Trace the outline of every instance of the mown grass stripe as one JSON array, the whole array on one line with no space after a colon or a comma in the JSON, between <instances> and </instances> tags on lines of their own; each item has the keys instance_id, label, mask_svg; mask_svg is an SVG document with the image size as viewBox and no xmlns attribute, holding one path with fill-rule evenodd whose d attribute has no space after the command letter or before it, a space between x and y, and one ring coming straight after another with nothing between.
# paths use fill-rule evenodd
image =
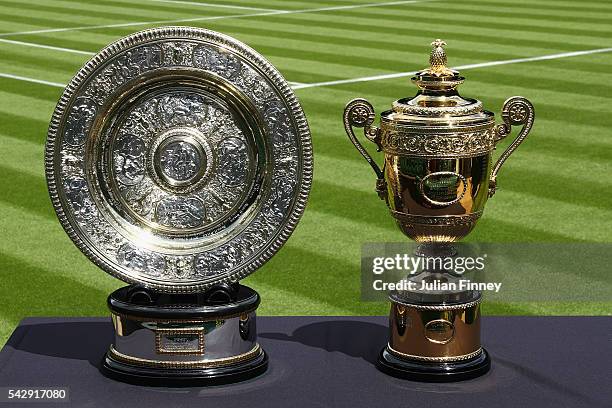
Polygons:
<instances>
[{"instance_id":1,"label":"mown grass stripe","mask_svg":"<svg viewBox=\"0 0 612 408\"><path fill-rule=\"evenodd\" d=\"M4 194L0 198L0 202L8 204L16 208L20 208L28 213L40 219L46 219L49 221L55 221L56 217L47 194L47 186L44 178L21 172L0 164L0 171L2 175L0 179L0 185ZM38 164L42 171L42 160ZM21 238L26 238L22 234Z\"/></svg>"},{"instance_id":2,"label":"mown grass stripe","mask_svg":"<svg viewBox=\"0 0 612 408\"><path fill-rule=\"evenodd\" d=\"M284 268L286 276L281 280L272 280L261 277L267 272L261 270L242 281L244 284L255 288L263 300L257 310L258 315L291 316L320 315L322 310L328 311L329 315L354 315L355 311L327 301L317 300L299 293L285 289L284 281L292 278L301 276L304 271L298 270L291 271Z\"/></svg>"},{"instance_id":3,"label":"mown grass stripe","mask_svg":"<svg viewBox=\"0 0 612 408\"><path fill-rule=\"evenodd\" d=\"M17 137L11 137L0 133L0 163L13 171L32 177L44 178L42 160L44 156L44 149L42 144L33 142ZM0 118L4 117L0 113Z\"/></svg>"},{"instance_id":4,"label":"mown grass stripe","mask_svg":"<svg viewBox=\"0 0 612 408\"><path fill-rule=\"evenodd\" d=\"M308 19L296 21L294 16L292 19L263 16L241 22L230 20L222 20L211 23L213 27L231 32L250 34L284 38L290 33L292 40L300 37L294 37L293 30L302 34L301 39L308 40L308 33L314 35L310 41L317 43L331 43L384 50L394 53L400 51L422 53L434 36L439 35L426 23L417 22L403 29L403 37L410 38L410 42L404 42L399 51L397 34L393 27L373 25L368 21L359 25L355 22L336 21ZM564 35L534 39L530 34L514 33L510 36L494 35L483 38L483 32L466 31L462 26L450 25L444 29L452 39L452 47L463 48L467 51L476 52L482 47L475 47L476 44L490 44L488 54L484 59L494 59L509 58L514 55L523 56L532 49L537 53L556 51L571 51L588 48L601 48L602 38L582 38ZM493 44L509 47L498 50ZM265 28L261 27L260 19L266 22ZM258 27L264 31L259 32Z\"/></svg>"},{"instance_id":5,"label":"mown grass stripe","mask_svg":"<svg viewBox=\"0 0 612 408\"><path fill-rule=\"evenodd\" d=\"M515 14L501 13L489 10L483 10L479 8L469 9L458 7L452 2L425 2L414 5L409 11L407 7L392 7L350 10L345 13L348 17L355 17L375 19L384 19L389 22L402 21L408 16L423 21L439 20L442 24L451 24L455 23L454 16L460 23L472 21L475 28L487 27L485 23L494 24L502 29L515 28L519 25L522 29L537 30L544 28L558 28L560 22L540 15L524 14L519 11L524 9L515 9ZM574 21L572 17L560 21L563 25L580 31L584 21L579 19ZM595 31L609 32L610 30L603 19L599 25L597 18L589 22L589 28L593 26ZM554 10L550 15L555 16ZM439 12L444 9L444 14ZM575 17L580 13L574 13Z\"/></svg>"},{"instance_id":6,"label":"mown grass stripe","mask_svg":"<svg viewBox=\"0 0 612 408\"><path fill-rule=\"evenodd\" d=\"M444 2L444 8L448 16L459 16L466 19L470 17L476 20L484 20L496 24L500 22L511 22L517 26L522 26L526 24L540 27L557 26L562 18L562 24L573 23L588 23L590 27L593 24L604 31L608 31L606 28L608 21L607 17L612 17L611 13L602 12L589 14L573 11L566 12L555 10L539 13L529 7L508 7L502 8L497 5L488 7L486 3L481 3L477 6L468 6L464 4L456 2ZM427 4L425 3L418 6L418 12L438 12L440 8L438 4L432 3ZM384 10L375 10L376 15L382 14L386 17L394 14Z\"/></svg>"},{"instance_id":7,"label":"mown grass stripe","mask_svg":"<svg viewBox=\"0 0 612 408\"><path fill-rule=\"evenodd\" d=\"M20 115L33 120L48 121L50 118L52 110L55 104L35 97L25 96L10 92L0 91L0 112L16 115Z\"/></svg>"},{"instance_id":8,"label":"mown grass stripe","mask_svg":"<svg viewBox=\"0 0 612 408\"><path fill-rule=\"evenodd\" d=\"M48 29L39 29L14 32L4 32L0 34L0 37L13 36L27 34L32 34L56 32L62 32L88 30L120 28L124 28L129 31L133 27L139 27L154 26L163 24L180 23L184 23L229 18L234 18L251 17L257 15L266 15L278 12L261 12L263 13L251 14L231 14L200 17L183 18L167 20L141 21L135 21L120 23L93 25L61 27L57 27ZM0 20L3 16L0 13Z\"/></svg>"},{"instance_id":9,"label":"mown grass stripe","mask_svg":"<svg viewBox=\"0 0 612 408\"><path fill-rule=\"evenodd\" d=\"M200 2L193 1L177 0L144 0L146 1L165 4L176 6L186 5L192 7L201 7L224 8L228 8L245 10L264 11L285 11L285 10L265 8L246 6L231 5Z\"/></svg>"},{"instance_id":10,"label":"mown grass stripe","mask_svg":"<svg viewBox=\"0 0 612 408\"><path fill-rule=\"evenodd\" d=\"M124 16L119 20L112 18L106 19L101 17L91 16L87 17L77 16L72 16L68 14L31 13L31 15L25 15L18 10L6 8L0 10L0 21L13 25L12 27L18 26L17 31L27 31L40 29L45 30L49 30L62 29L67 26L71 26L76 24L83 25L108 25L118 23L128 23L134 20L128 16ZM0 35L5 36L4 32ZM5 27L2 31L6 31Z\"/></svg>"},{"instance_id":11,"label":"mown grass stripe","mask_svg":"<svg viewBox=\"0 0 612 408\"><path fill-rule=\"evenodd\" d=\"M596 13L600 13L606 10L612 10L612 5L605 1L603 2L590 2L584 1L576 2L571 0L569 1L547 1L539 0L537 1L524 0L520 1L496 1L491 4L494 6L521 7L528 8L531 10L539 10L546 12L553 13L558 11L567 11L577 13L579 14L585 12ZM478 0L463 0L461 4L472 4L476 6L484 3Z\"/></svg>"},{"instance_id":12,"label":"mown grass stripe","mask_svg":"<svg viewBox=\"0 0 612 408\"><path fill-rule=\"evenodd\" d=\"M530 194L512 191L503 188L503 181L500 180L500 193L496 198L501 197L503 192L504 199L492 199L487 205L487 215L490 219L498 222L512 220L512 224L540 231L544 234L552 233L567 237L567 241L580 240L595 242L608 242L612 226L609 211L587 206L580 202L574 203L569 203L558 200L542 197L537 194ZM528 216L522 211L519 203L529 203L529 211ZM547 182L545 178L539 183L542 185ZM588 220L584 219L588 213Z\"/></svg>"},{"instance_id":13,"label":"mown grass stripe","mask_svg":"<svg viewBox=\"0 0 612 408\"><path fill-rule=\"evenodd\" d=\"M43 120L37 120L23 116L9 114L4 112L0 114L0 134L11 135L21 140L43 145L46 137L47 129L49 123L47 119Z\"/></svg>"},{"instance_id":14,"label":"mown grass stripe","mask_svg":"<svg viewBox=\"0 0 612 408\"><path fill-rule=\"evenodd\" d=\"M213 2L212 1L204 2L185 3L170 1L164 2L152 0L140 1L141 0L131 1L101 0L95 2L103 9L109 9L128 10L132 13L139 13L143 10L152 13L161 14L169 12L178 13L185 15L206 12L212 9L221 9L225 8L234 12L242 11L244 14L255 11L284 11L283 3L290 3L285 1L279 5L270 5L268 1L246 2L233 2L229 1ZM67 0L62 1L71 4L79 4L79 1ZM196 4L202 4L200 7Z\"/></svg>"},{"instance_id":15,"label":"mown grass stripe","mask_svg":"<svg viewBox=\"0 0 612 408\"><path fill-rule=\"evenodd\" d=\"M596 22L605 24L607 21L606 17L612 17L612 9L607 11L603 9L599 9L595 11L586 9L582 7L578 9L564 9L557 6L553 8L541 8L534 1L528 4L506 3L497 2L493 3L466 1L459 2L447 3L449 13L453 14L459 10L459 11L476 16L493 16L506 17L510 19L517 18L531 20L544 20L557 22L561 19L569 21L589 23Z\"/></svg>"},{"instance_id":16,"label":"mown grass stripe","mask_svg":"<svg viewBox=\"0 0 612 408\"><path fill-rule=\"evenodd\" d=\"M262 282L269 285L280 286L285 290L304 295L305 294L319 302L328 303L347 310L354 315L365 312L364 305L359 303L359 269L320 254L294 247L285 246L265 265L255 274L250 278L257 283ZM308 272L309 279L298 278ZM338 282L342 282L342 287L338 287ZM298 310L300 305L294 305ZM309 260L305 265L305 258Z\"/></svg>"},{"instance_id":17,"label":"mown grass stripe","mask_svg":"<svg viewBox=\"0 0 612 408\"><path fill-rule=\"evenodd\" d=\"M59 21L65 21L66 17L70 17L72 22L77 21L81 24L85 23L98 24L132 20L132 16L124 9L111 10L98 7L96 11L84 4L74 4L69 7L58 6L57 3L32 4L24 2L4 1L0 4L0 10L13 15L20 15L27 13L28 17L43 17ZM141 7L138 11L138 19L165 19L185 17L185 13L179 10L173 12L170 10L152 10L149 12Z\"/></svg>"},{"instance_id":18,"label":"mown grass stripe","mask_svg":"<svg viewBox=\"0 0 612 408\"><path fill-rule=\"evenodd\" d=\"M375 56L379 58L394 58L406 60L412 54L421 56L428 47L432 37L418 28L406 34L406 38L410 38L410 42L398 47L397 36L389 32L379 33L363 32L354 28L350 29L324 23L317 25L315 33L312 25L300 25L288 23L283 19L268 21L264 28L258 20L222 20L210 23L215 29L241 36L248 41L252 38L261 42L267 38L270 45L290 47L294 48L302 43L318 45L320 50L322 44L341 46L340 55L348 55ZM491 59L507 58L514 54L518 55L551 53L551 50L566 51L574 51L578 45L565 41L551 41L547 38L533 39L518 47L516 39L501 36L484 39L479 33L463 33L459 35L453 35L449 47L455 52L472 52L471 57ZM582 48L601 48L601 41L593 40L589 43L581 44ZM490 50L483 50L486 46Z\"/></svg>"},{"instance_id":19,"label":"mown grass stripe","mask_svg":"<svg viewBox=\"0 0 612 408\"><path fill-rule=\"evenodd\" d=\"M369 33L373 36L382 33L395 35L396 41L404 46L408 46L408 41L401 42L401 38L410 38L414 36L426 36L434 38L441 35L437 28L438 24L444 24L444 30L446 38L459 38L463 35L478 34L494 41L499 37L512 38L519 46L522 39L527 42L539 40L534 35L545 33L547 39L553 41L566 41L571 44L581 40L593 41L610 38L610 32L599 32L573 28L574 25L561 23L554 28L544 27L526 27L521 24L521 30L517 32L517 26L510 23L502 24L499 28L497 23L483 21L474 26L475 21L469 18L456 21L452 19L446 19L449 21L438 21L438 14L426 13L418 14L417 5L404 17L413 20L409 26L402 26L402 32L401 37L397 36L397 26L402 20L385 25L372 23L378 20L375 16L343 15L341 20L334 15L315 13L311 16L299 14L288 14L276 16L259 16L257 19L268 24L281 20L296 25L315 27L333 27L342 28ZM576 24L576 26L583 27L584 25Z\"/></svg>"}]
</instances>

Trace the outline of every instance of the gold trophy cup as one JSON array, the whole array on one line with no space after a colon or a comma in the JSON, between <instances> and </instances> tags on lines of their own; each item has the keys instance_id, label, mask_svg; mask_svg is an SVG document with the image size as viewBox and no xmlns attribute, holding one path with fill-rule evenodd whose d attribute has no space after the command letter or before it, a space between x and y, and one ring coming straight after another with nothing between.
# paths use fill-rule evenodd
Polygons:
<instances>
[{"instance_id":1,"label":"gold trophy cup","mask_svg":"<svg viewBox=\"0 0 612 408\"><path fill-rule=\"evenodd\" d=\"M416 95L395 101L391 109L380 114L380 127L373 126L375 115L372 105L364 98L350 101L344 111L344 125L349 138L376 173L376 192L384 200L401 231L410 238L422 244L416 252L435 254L451 251L449 244L468 235L482 214L487 199L495 193L497 175L502 165L528 134L534 122L534 106L524 97L511 97L503 104L502 115L503 123L496 125L493 113L485 110L479 100L460 97L457 88L465 79L456 71L448 68L443 40L435 40L430 58L430 67L416 73L412 80L419 89ZM481 293L477 291L463 291L430 293L401 291L390 293L391 306L389 343L381 352L378 366L382 371L398 377L428 381L453 381L476 377L487 372L490 366L489 356L480 343L480 309ZM352 127L364 128L365 137L376 144L377 150L384 152L384 166L380 168L356 138ZM511 126L523 126L515 139L492 166L492 153L497 143L511 132ZM440 270L424 272L410 280L435 280L450 281L456 278Z\"/></svg>"}]
</instances>

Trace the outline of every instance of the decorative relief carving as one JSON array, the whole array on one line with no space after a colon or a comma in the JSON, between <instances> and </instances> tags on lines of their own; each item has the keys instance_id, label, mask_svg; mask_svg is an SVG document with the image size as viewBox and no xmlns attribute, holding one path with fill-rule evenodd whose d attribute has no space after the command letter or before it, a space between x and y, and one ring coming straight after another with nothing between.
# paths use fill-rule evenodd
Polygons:
<instances>
[{"instance_id":1,"label":"decorative relief carving","mask_svg":"<svg viewBox=\"0 0 612 408\"><path fill-rule=\"evenodd\" d=\"M124 244L117 250L116 258L120 265L139 272L142 272L155 277L160 276L166 271L166 262L163 256L158 254L135 247L130 244Z\"/></svg>"},{"instance_id":2,"label":"decorative relief carving","mask_svg":"<svg viewBox=\"0 0 612 408\"><path fill-rule=\"evenodd\" d=\"M86 223L82 223L84 229L95 244L96 247L104 252L110 257L115 257L118 249L127 242L121 235L117 234L117 231L108 224L104 219L97 215L91 219Z\"/></svg>"},{"instance_id":3,"label":"decorative relief carving","mask_svg":"<svg viewBox=\"0 0 612 408\"><path fill-rule=\"evenodd\" d=\"M496 131L492 128L464 133L440 134L416 134L403 132L395 130L382 131L382 145L384 150L390 153L429 157L432 156L468 156L487 153L494 149L496 138Z\"/></svg>"},{"instance_id":4,"label":"decorative relief carving","mask_svg":"<svg viewBox=\"0 0 612 408\"><path fill-rule=\"evenodd\" d=\"M400 113L419 116L435 117L450 116L464 116L481 112L483 107L482 102L478 101L474 101L468 105L458 106L447 106L443 107L427 106L412 105L398 101L393 102L393 110Z\"/></svg>"},{"instance_id":5,"label":"decorative relief carving","mask_svg":"<svg viewBox=\"0 0 612 408\"><path fill-rule=\"evenodd\" d=\"M294 188L292 182L288 179L283 178L281 179L274 179L272 185L272 204L270 208L270 217L277 219L281 219L288 210L292 200L292 196L291 194Z\"/></svg>"},{"instance_id":6,"label":"decorative relief carving","mask_svg":"<svg viewBox=\"0 0 612 408\"><path fill-rule=\"evenodd\" d=\"M393 217L400 221L411 224L415 224L439 226L461 226L475 223L482 215L482 211L474 212L466 215L448 216L429 216L408 214L391 210L391 213Z\"/></svg>"},{"instance_id":7,"label":"decorative relief carving","mask_svg":"<svg viewBox=\"0 0 612 408\"><path fill-rule=\"evenodd\" d=\"M92 219L96 215L97 211L89 193L87 182L83 177L73 176L63 180L66 198L72 205L74 217L79 221L85 223Z\"/></svg>"},{"instance_id":8,"label":"decorative relief carving","mask_svg":"<svg viewBox=\"0 0 612 408\"><path fill-rule=\"evenodd\" d=\"M160 154L160 167L162 172L170 178L180 181L188 180L192 178L199 172L205 158L201 156L195 146L184 141L176 141L169 144L163 148Z\"/></svg>"},{"instance_id":9,"label":"decorative relief carving","mask_svg":"<svg viewBox=\"0 0 612 408\"><path fill-rule=\"evenodd\" d=\"M144 175L144 166L145 144L143 140L134 135L129 133L125 133L118 138L113 152L114 160L114 170L119 183L127 186L131 186L142 182Z\"/></svg>"},{"instance_id":10,"label":"decorative relief carving","mask_svg":"<svg viewBox=\"0 0 612 408\"><path fill-rule=\"evenodd\" d=\"M218 249L210 252L198 255L195 258L194 266L197 273L203 276L213 276L224 272L238 264L239 259L238 258L241 254L238 253L235 247L231 246L227 246L222 249Z\"/></svg>"},{"instance_id":11,"label":"decorative relief carving","mask_svg":"<svg viewBox=\"0 0 612 408\"><path fill-rule=\"evenodd\" d=\"M239 74L241 69L241 64L237 57L227 52L219 51L207 45L201 45L196 47L193 53L193 62L194 66L200 68L212 71L228 79L233 78Z\"/></svg>"},{"instance_id":12,"label":"decorative relief carving","mask_svg":"<svg viewBox=\"0 0 612 408\"><path fill-rule=\"evenodd\" d=\"M70 149L64 149L61 153L61 169L62 173L68 178L77 176L78 177L83 177L84 173L84 163L83 158Z\"/></svg>"},{"instance_id":13,"label":"decorative relief carving","mask_svg":"<svg viewBox=\"0 0 612 408\"><path fill-rule=\"evenodd\" d=\"M166 42L162 44L162 53L164 66L192 66L193 51L196 45L192 42L180 41L174 42Z\"/></svg>"},{"instance_id":14,"label":"decorative relief carving","mask_svg":"<svg viewBox=\"0 0 612 408\"><path fill-rule=\"evenodd\" d=\"M245 181L248 164L247 149L246 145L241 139L234 137L230 137L221 141L218 146L218 155L219 177L220 181L225 185L234 187L243 184Z\"/></svg>"},{"instance_id":15,"label":"decorative relief carving","mask_svg":"<svg viewBox=\"0 0 612 408\"><path fill-rule=\"evenodd\" d=\"M71 146L77 146L83 144L96 113L97 107L95 103L92 99L85 97L79 97L75 102L70 111L66 124L64 142Z\"/></svg>"},{"instance_id":16,"label":"decorative relief carving","mask_svg":"<svg viewBox=\"0 0 612 408\"><path fill-rule=\"evenodd\" d=\"M190 255L186 256L178 257L166 257L166 269L164 275L173 278L180 280L184 280L193 278L195 273L194 266L194 257Z\"/></svg>"},{"instance_id":17,"label":"decorative relief carving","mask_svg":"<svg viewBox=\"0 0 612 408\"><path fill-rule=\"evenodd\" d=\"M194 228L200 226L204 222L206 210L203 202L199 198L176 196L170 196L161 200L157 205L155 219L159 224L176 228Z\"/></svg>"}]
</instances>

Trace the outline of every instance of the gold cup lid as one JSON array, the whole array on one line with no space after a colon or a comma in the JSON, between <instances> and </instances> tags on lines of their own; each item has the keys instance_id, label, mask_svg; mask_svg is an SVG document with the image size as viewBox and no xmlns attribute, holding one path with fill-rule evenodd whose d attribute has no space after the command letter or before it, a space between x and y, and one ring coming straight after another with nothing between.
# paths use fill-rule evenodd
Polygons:
<instances>
[{"instance_id":1,"label":"gold cup lid","mask_svg":"<svg viewBox=\"0 0 612 408\"><path fill-rule=\"evenodd\" d=\"M415 96L400 99L394 102L392 110L386 112L382 115L386 120L417 125L429 124L436 126L454 126L458 124L474 124L493 120L493 113L484 110L481 102L475 99L460 96L457 89L466 79L457 71L447 67L447 57L444 47L446 43L439 38L431 43L432 49L429 60L429 67L418 72L410 79L419 89Z\"/></svg>"}]
</instances>

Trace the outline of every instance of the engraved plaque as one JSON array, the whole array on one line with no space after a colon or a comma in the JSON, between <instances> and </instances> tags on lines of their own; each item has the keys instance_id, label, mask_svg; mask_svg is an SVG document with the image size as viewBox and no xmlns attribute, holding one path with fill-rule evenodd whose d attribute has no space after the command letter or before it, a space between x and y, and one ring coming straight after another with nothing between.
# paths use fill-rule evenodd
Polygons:
<instances>
[{"instance_id":1,"label":"engraved plaque","mask_svg":"<svg viewBox=\"0 0 612 408\"><path fill-rule=\"evenodd\" d=\"M205 352L205 347L204 332L203 328L170 328L166 329L162 328L155 329L156 337L156 354L178 354L203 355Z\"/></svg>"}]
</instances>

